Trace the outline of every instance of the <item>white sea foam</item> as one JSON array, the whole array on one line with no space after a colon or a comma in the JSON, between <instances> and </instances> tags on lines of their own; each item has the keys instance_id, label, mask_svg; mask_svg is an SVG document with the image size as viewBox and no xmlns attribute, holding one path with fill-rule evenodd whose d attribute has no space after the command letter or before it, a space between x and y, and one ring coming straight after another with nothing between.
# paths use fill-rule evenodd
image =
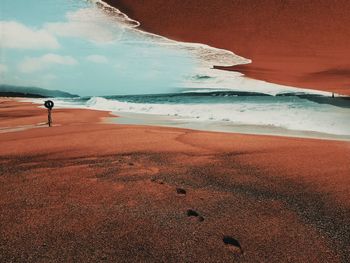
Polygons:
<instances>
[{"instance_id":1,"label":"white sea foam","mask_svg":"<svg viewBox=\"0 0 350 263\"><path fill-rule=\"evenodd\" d=\"M87 108L117 112L126 112L159 115L167 115L181 120L206 122L226 122L235 125L256 125L276 127L301 131L309 131L340 135L350 135L350 123L348 120L350 110L327 105L317 107L311 102L304 102L301 104L291 102L279 103L253 103L243 103L201 104L168 104L136 103L124 102L97 97L92 97L86 104Z\"/></svg>"}]
</instances>

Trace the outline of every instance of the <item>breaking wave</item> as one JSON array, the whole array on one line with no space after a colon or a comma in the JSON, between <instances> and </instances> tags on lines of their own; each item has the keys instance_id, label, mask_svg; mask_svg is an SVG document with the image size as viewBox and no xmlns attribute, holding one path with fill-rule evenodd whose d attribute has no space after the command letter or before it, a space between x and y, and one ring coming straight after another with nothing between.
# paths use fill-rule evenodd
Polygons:
<instances>
[{"instance_id":1,"label":"breaking wave","mask_svg":"<svg viewBox=\"0 0 350 263\"><path fill-rule=\"evenodd\" d=\"M350 113L350 107L340 107L327 104L318 103L314 101L317 97L308 95L292 96L268 96L264 94L246 94L231 92L202 92L198 93L165 94L144 96L115 96L107 98L99 97L93 97L84 102L80 105L91 109L112 111L118 113L135 113L168 116L178 120L194 122L223 122L234 125L253 125L275 127L292 130L317 132L338 135L350 135L350 124L348 120ZM319 97L320 101L325 98Z\"/></svg>"}]
</instances>

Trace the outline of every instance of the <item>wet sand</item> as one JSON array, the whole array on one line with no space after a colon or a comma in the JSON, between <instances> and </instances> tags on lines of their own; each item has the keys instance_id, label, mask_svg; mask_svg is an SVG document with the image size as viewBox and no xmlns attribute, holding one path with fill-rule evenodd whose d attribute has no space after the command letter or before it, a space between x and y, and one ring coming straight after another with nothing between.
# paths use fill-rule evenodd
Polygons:
<instances>
[{"instance_id":1,"label":"wet sand","mask_svg":"<svg viewBox=\"0 0 350 263\"><path fill-rule=\"evenodd\" d=\"M208 131L230 133L235 133L253 135L268 135L272 136L295 137L299 138L322 139L329 140L346 141L350 142L350 136L346 135L337 135L312 131L306 131L292 130L270 125L254 125L242 124L228 123L224 121L199 121L191 119L181 118L172 116L151 114L118 112L112 112L119 117L106 119L107 123L124 124L155 126L181 128L203 131Z\"/></svg>"},{"instance_id":2,"label":"wet sand","mask_svg":"<svg viewBox=\"0 0 350 263\"><path fill-rule=\"evenodd\" d=\"M159 127L106 124L102 119L110 116L107 112L84 110L56 109L53 113L54 127L49 128L42 125L38 128L0 134L0 262L232 262L349 262L350 242L350 164L350 142L218 133ZM46 122L46 111L32 104L0 99L0 127L17 127Z\"/></svg>"},{"instance_id":3,"label":"wet sand","mask_svg":"<svg viewBox=\"0 0 350 263\"><path fill-rule=\"evenodd\" d=\"M228 70L236 70L249 77L274 83L312 89L331 91L350 96L350 48L350 21L348 13L350 9L350 0L337 0L333 1L325 0L288 0L284 1L276 0L216 0L187 1L171 0L149 0L145 1L133 0L106 0L105 2L115 6L133 18L141 22L142 29L176 40L203 43L216 47L226 49L253 61L253 64L224 68Z\"/></svg>"}]
</instances>

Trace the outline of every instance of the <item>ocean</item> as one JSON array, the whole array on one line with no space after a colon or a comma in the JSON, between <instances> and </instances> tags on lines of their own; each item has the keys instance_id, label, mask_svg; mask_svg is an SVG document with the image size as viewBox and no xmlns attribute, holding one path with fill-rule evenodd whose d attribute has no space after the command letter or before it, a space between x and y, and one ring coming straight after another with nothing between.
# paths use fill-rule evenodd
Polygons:
<instances>
[{"instance_id":1,"label":"ocean","mask_svg":"<svg viewBox=\"0 0 350 263\"><path fill-rule=\"evenodd\" d=\"M211 90L190 90L177 93L161 94L126 95L98 97L61 98L54 98L57 108L81 108L110 111L119 117L112 120L117 123L129 124L156 125L204 130L258 134L279 135L335 139L350 139L350 100L340 97L334 98L311 94L282 94L275 96L258 93ZM42 103L42 99L32 99L33 102Z\"/></svg>"}]
</instances>

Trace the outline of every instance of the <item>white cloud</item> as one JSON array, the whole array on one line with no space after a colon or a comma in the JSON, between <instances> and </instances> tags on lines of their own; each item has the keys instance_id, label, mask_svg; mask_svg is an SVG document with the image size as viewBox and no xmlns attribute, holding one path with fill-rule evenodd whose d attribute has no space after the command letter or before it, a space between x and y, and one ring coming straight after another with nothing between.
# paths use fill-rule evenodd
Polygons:
<instances>
[{"instance_id":1,"label":"white cloud","mask_svg":"<svg viewBox=\"0 0 350 263\"><path fill-rule=\"evenodd\" d=\"M79 10L75 12L68 12L66 16L68 21L66 22L47 23L45 26L45 29L55 35L65 37L78 37L86 39L89 41L100 44L112 42L120 37L118 33L122 32L121 27L117 26L117 23L111 23L110 18L107 16L100 10L96 8L85 8Z\"/></svg>"},{"instance_id":2,"label":"white cloud","mask_svg":"<svg viewBox=\"0 0 350 263\"><path fill-rule=\"evenodd\" d=\"M53 65L67 65L71 66L79 63L73 58L69 56L62 56L55 54L46 54L46 55L39 57L31 58L27 58L22 61L19 65L19 68L21 72L25 73L29 73L43 70L44 69L48 68Z\"/></svg>"},{"instance_id":3,"label":"white cloud","mask_svg":"<svg viewBox=\"0 0 350 263\"><path fill-rule=\"evenodd\" d=\"M57 79L57 76L53 74L47 74L43 76L42 75L42 79L48 81L54 80Z\"/></svg>"},{"instance_id":4,"label":"white cloud","mask_svg":"<svg viewBox=\"0 0 350 263\"><path fill-rule=\"evenodd\" d=\"M108 63L108 59L104 56L98 55L89 55L91 56L87 56L86 59L87 60L91 62L102 64Z\"/></svg>"},{"instance_id":5,"label":"white cloud","mask_svg":"<svg viewBox=\"0 0 350 263\"><path fill-rule=\"evenodd\" d=\"M4 73L8 72L8 67L5 65L4 64L0 64L0 75L2 74L6 74Z\"/></svg>"},{"instance_id":6,"label":"white cloud","mask_svg":"<svg viewBox=\"0 0 350 263\"><path fill-rule=\"evenodd\" d=\"M37 30L36 29L32 29L20 23L12 21L0 21L0 39L1 47L5 48L24 49L56 49L60 47L60 46L56 38L51 34L45 30L41 29Z\"/></svg>"}]
</instances>

